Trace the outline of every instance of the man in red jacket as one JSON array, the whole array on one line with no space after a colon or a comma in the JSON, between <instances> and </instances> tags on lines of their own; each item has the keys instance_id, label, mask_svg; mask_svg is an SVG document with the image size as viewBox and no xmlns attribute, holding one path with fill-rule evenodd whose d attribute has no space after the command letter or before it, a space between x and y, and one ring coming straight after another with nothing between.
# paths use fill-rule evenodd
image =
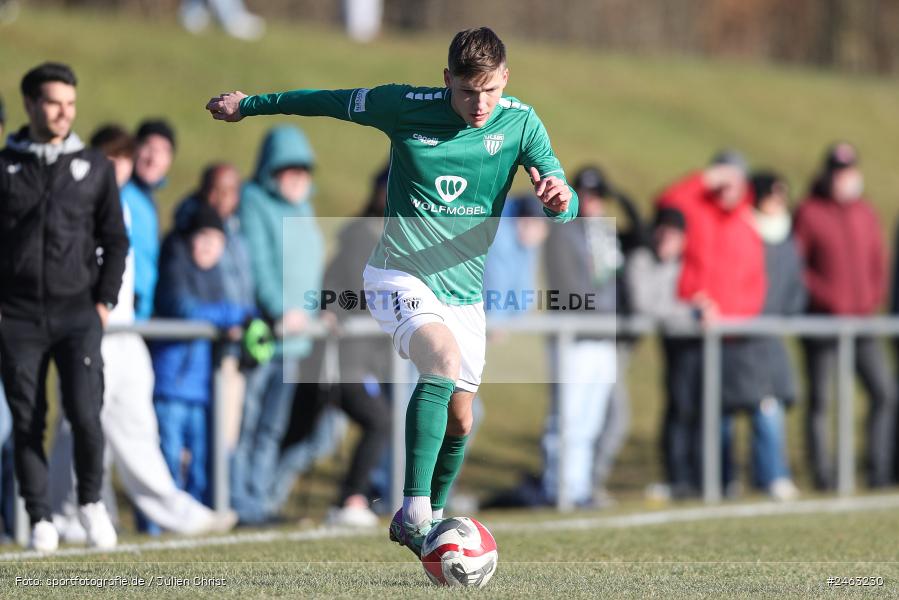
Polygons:
<instances>
[{"instance_id":1,"label":"man in red jacket","mask_svg":"<svg viewBox=\"0 0 899 600\"><path fill-rule=\"evenodd\" d=\"M658 199L658 205L676 208L684 214L686 225L686 241L683 267L678 290L680 298L708 308L702 312L705 319L719 314L725 317L751 317L759 314L763 306L766 287L763 244L753 225L751 193L747 184L745 163L740 155L731 151L725 151L716 156L711 165L702 171L691 173L668 187Z\"/></svg>"},{"instance_id":2,"label":"man in red jacket","mask_svg":"<svg viewBox=\"0 0 899 600\"><path fill-rule=\"evenodd\" d=\"M656 203L661 207L672 207L684 214L686 225L686 238L681 275L678 284L678 294L681 299L696 306L702 320L707 323L719 317L746 318L760 314L764 304L766 289L764 245L754 225L752 209L752 197L747 181L745 159L734 151L725 151L718 154L704 170L689 174L664 190ZM722 361L722 405L725 413L741 409L756 410L763 395L761 384L765 376L759 370L752 339L728 338L723 346ZM692 341L679 348L683 364L701 364L702 347L700 341ZM730 462L726 460L723 471L723 482L730 496L735 489L729 485L736 481ZM701 389L690 390L697 407L700 403ZM684 430L690 430L690 423L681 423ZM702 381L697 373L691 380ZM693 447L698 447L698 440L694 440Z\"/></svg>"},{"instance_id":3,"label":"man in red jacket","mask_svg":"<svg viewBox=\"0 0 899 600\"><path fill-rule=\"evenodd\" d=\"M795 234L804 262L804 277L810 299L809 311L818 314L864 316L875 314L885 298L888 274L888 261L878 217L869 203L862 198L863 180L855 147L842 141L828 149L821 172L813 183L808 198L798 206L795 222ZM873 488L890 483L893 455L896 402L895 392L881 343L873 338L859 338L856 347L856 369L871 403L867 424L868 482ZM833 486L833 465L828 449L829 375L835 369L836 345L833 340L809 340L803 342L809 386L809 410L807 424L808 445L816 486L825 489Z\"/></svg>"}]
</instances>

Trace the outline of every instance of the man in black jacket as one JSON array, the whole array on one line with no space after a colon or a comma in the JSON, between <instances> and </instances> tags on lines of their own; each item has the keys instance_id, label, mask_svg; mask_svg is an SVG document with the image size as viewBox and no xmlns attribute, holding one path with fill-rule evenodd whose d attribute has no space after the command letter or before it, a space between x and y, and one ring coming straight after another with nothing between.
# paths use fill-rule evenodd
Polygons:
<instances>
[{"instance_id":1,"label":"man in black jacket","mask_svg":"<svg viewBox=\"0 0 899 600\"><path fill-rule=\"evenodd\" d=\"M31 545L38 551L51 552L58 546L58 536L50 521L46 458L42 446L46 414L45 378L51 357L59 373L63 409L73 429L75 467L78 480L79 515L91 546L106 548L116 545L116 534L100 497L104 441L100 423L103 383L100 343L108 314L118 298L128 243L112 164L98 151L86 148L71 128L75 116L76 78L68 66L47 62L27 72L20 85L30 124L9 136L6 147L0 153L0 367L13 419L16 472L32 526Z\"/></svg>"}]
</instances>

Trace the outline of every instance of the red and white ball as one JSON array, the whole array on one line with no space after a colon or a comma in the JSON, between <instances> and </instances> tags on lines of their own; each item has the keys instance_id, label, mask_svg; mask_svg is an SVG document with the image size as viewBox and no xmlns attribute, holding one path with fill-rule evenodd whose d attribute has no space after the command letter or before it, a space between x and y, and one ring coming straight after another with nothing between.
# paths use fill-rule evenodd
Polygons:
<instances>
[{"instance_id":1,"label":"red and white ball","mask_svg":"<svg viewBox=\"0 0 899 600\"><path fill-rule=\"evenodd\" d=\"M428 533L422 547L422 562L426 573L433 583L441 585L483 588L496 571L498 556L496 543L491 533L477 520L467 517L452 517L443 520Z\"/></svg>"}]
</instances>

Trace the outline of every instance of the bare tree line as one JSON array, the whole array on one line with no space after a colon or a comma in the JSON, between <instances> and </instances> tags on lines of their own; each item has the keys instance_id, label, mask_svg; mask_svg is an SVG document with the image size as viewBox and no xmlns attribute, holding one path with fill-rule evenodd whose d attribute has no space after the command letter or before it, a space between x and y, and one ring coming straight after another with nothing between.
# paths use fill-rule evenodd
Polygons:
<instances>
[{"instance_id":1,"label":"bare tree line","mask_svg":"<svg viewBox=\"0 0 899 600\"><path fill-rule=\"evenodd\" d=\"M502 34L552 41L562 40L619 51L652 53L667 52L714 56L732 56L866 72L889 73L899 69L899 0L383 0L385 25L391 29L448 31L488 23ZM252 9L273 20L298 19L337 24L341 18L341 0L246 0ZM173 13L180 0L38 0L43 4L112 6L155 17Z\"/></svg>"}]
</instances>

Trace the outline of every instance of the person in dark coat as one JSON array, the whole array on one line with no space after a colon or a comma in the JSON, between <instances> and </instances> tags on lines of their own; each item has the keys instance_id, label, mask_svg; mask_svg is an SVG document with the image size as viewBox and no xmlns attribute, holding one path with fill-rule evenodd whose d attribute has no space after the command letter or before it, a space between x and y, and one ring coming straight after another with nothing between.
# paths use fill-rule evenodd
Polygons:
<instances>
[{"instance_id":1,"label":"person in dark coat","mask_svg":"<svg viewBox=\"0 0 899 600\"><path fill-rule=\"evenodd\" d=\"M850 144L841 141L828 149L820 173L811 186L809 197L801 202L795 216L795 234L804 263L804 280L809 292L809 313L842 316L870 316L876 314L886 295L888 279L887 253L878 217L872 206L864 197L864 181L856 149ZM873 337L856 338L855 368L870 401L867 425L867 480L871 487L887 486L892 480L896 417L896 390L881 341ZM834 339L807 339L803 341L809 385L809 411L806 425L810 460L816 487L826 489L833 487L833 462L828 443L830 428L829 408L831 404L830 381L837 359L837 345Z\"/></svg>"},{"instance_id":2,"label":"person in dark coat","mask_svg":"<svg viewBox=\"0 0 899 600\"><path fill-rule=\"evenodd\" d=\"M785 407L795 402L796 390L791 363L784 344L780 338L753 338L746 341L748 349L740 354L749 361L738 362L741 372L731 374L749 380L745 388L752 389L757 396L752 411L752 454L753 478L756 486L778 500L791 500L798 496L798 491L791 479L786 456ZM757 172L749 179L754 199L754 219L758 233L764 243L767 286L762 315L793 315L801 313L805 307L807 296L802 280L802 266L791 232L791 220L788 208L788 188L782 177L772 172ZM730 435L732 418L724 417L724 463L730 463Z\"/></svg>"},{"instance_id":3,"label":"person in dark coat","mask_svg":"<svg viewBox=\"0 0 899 600\"><path fill-rule=\"evenodd\" d=\"M58 533L52 524L44 436L47 410L45 388L49 362L52 358L59 374L62 407L72 426L80 521L86 530L88 545L109 550L117 544L117 535L101 497L104 439L100 420L103 392L101 341L108 318L117 301L129 248L113 166L99 150L86 148L72 128L76 113L76 76L69 66L46 62L28 71L20 83L29 123L10 135L0 155L0 372L12 417L16 475L31 525L31 548L43 553L58 549ZM102 264L96 259L102 248Z\"/></svg>"}]
</instances>

